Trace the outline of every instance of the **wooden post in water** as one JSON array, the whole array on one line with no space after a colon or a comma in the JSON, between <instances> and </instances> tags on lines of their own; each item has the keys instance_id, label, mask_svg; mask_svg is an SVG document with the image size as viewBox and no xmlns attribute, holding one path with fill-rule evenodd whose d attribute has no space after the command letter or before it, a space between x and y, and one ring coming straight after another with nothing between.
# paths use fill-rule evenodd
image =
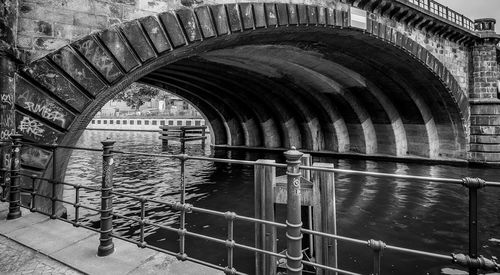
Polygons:
<instances>
[{"instance_id":1,"label":"wooden post in water","mask_svg":"<svg viewBox=\"0 0 500 275\"><path fill-rule=\"evenodd\" d=\"M271 221L274 221L275 217L274 200L274 192L276 173L276 168L271 166L259 165L257 164L254 167L255 210L255 218ZM276 252L277 250L277 232L276 227L262 224L255 224L255 236L256 248ZM276 269L277 261L276 257L259 253L256 253L256 274L276 274ZM257 161L257 163L276 163L274 160L266 160L262 159Z\"/></svg>"},{"instance_id":2,"label":"wooden post in water","mask_svg":"<svg viewBox=\"0 0 500 275\"><path fill-rule=\"evenodd\" d=\"M307 205L307 210L306 214L308 219L304 219L307 221L307 228L311 230L313 230L313 207L309 205L308 207ZM301 166L312 166L312 158L310 154L304 154L301 159ZM309 257L312 258L314 257L314 245L313 236L308 236L309 240ZM307 180L311 182L311 170L308 170L302 169L301 172L302 177Z\"/></svg>"},{"instance_id":3,"label":"wooden post in water","mask_svg":"<svg viewBox=\"0 0 500 275\"><path fill-rule=\"evenodd\" d=\"M336 226L336 205L334 172L313 171L312 176L313 186L314 230L337 235ZM315 236L315 254L317 263L337 268L337 241L333 239ZM316 163L312 166L326 168L334 168L334 164L324 163ZM336 273L332 271L323 271L318 269L317 274L322 274L331 275Z\"/></svg>"}]
</instances>

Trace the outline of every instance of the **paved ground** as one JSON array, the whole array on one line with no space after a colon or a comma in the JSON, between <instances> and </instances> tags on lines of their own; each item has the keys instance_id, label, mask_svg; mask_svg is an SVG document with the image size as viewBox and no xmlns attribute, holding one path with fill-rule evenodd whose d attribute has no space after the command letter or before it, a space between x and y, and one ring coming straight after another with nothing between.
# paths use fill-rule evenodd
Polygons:
<instances>
[{"instance_id":1,"label":"paved ground","mask_svg":"<svg viewBox=\"0 0 500 275\"><path fill-rule=\"evenodd\" d=\"M7 221L7 203L0 203L0 274L103 274L110 275L115 274L120 275L125 274L129 275L136 274L169 274L173 275L222 274L222 272L190 262L180 262L174 257L149 249L142 249L133 244L114 238L115 249L114 253L105 257L97 257L96 254L99 243L99 234L83 228L76 228L69 224L58 220L52 220L42 214L32 213L23 209L21 218Z\"/></svg>"},{"instance_id":2,"label":"paved ground","mask_svg":"<svg viewBox=\"0 0 500 275\"><path fill-rule=\"evenodd\" d=\"M15 242L3 236L0 236L0 274L59 274L70 275L83 274L42 254L30 248Z\"/></svg>"}]
</instances>

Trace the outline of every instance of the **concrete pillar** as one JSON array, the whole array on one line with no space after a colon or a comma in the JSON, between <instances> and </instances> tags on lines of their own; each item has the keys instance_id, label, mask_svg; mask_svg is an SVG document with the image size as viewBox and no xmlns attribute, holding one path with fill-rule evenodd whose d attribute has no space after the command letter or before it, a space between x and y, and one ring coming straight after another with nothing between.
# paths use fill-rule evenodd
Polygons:
<instances>
[{"instance_id":1,"label":"concrete pillar","mask_svg":"<svg viewBox=\"0 0 500 275\"><path fill-rule=\"evenodd\" d=\"M481 38L476 43L473 48L472 54L473 72L473 85L470 90L469 97L471 110L470 131L470 150L469 159L473 162L477 162L500 163L500 105L499 82L500 76L498 59L496 45L500 40L500 36L494 32L496 20L488 18L486 19L479 19L475 21L475 28Z\"/></svg>"}]
</instances>

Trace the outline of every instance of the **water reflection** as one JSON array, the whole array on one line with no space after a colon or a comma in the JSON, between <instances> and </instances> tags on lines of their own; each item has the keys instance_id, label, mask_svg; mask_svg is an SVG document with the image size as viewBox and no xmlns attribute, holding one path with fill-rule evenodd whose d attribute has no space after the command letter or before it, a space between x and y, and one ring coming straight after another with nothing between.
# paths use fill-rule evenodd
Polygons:
<instances>
[{"instance_id":1,"label":"water reflection","mask_svg":"<svg viewBox=\"0 0 500 275\"><path fill-rule=\"evenodd\" d=\"M380 239L390 244L439 253L467 252L467 223L468 203L467 190L460 186L445 184L336 174L338 232L343 235L363 239ZM234 211L242 215L253 216L253 167L231 164L218 164L188 160L186 172L187 201L197 206L223 211ZM116 156L115 191L149 197L164 201L174 201L179 199L179 162L175 160L126 155ZM430 166L426 165L356 160L342 160L330 158L314 158L314 162L333 162L336 168L363 170L427 176L460 178L466 176L479 177L489 180L500 180L498 170L460 167L441 165ZM500 256L498 201L500 190L489 188L480 192L479 223L481 254L487 256L495 255ZM100 140L109 137L117 141L116 148L125 150L158 153L161 148L157 133L85 131L77 146L100 148ZM383 258L385 273L400 274L438 274L448 263L427 258L386 251ZM101 154L75 151L71 158L66 178L67 182L76 182L89 186L99 186L101 178ZM342 268L363 273L370 273L372 254L367 247L339 242L339 261ZM222 218L198 214L188 214L187 219L188 230L226 239L226 221ZM201 240L189 238L185 246L189 254L224 266L226 254L224 246ZM146 230L148 243L176 251L178 246L176 233L149 227ZM154 204L147 204L148 219L167 225L177 226L178 213ZM218 157L254 160L261 158L275 159L279 162L284 162L282 154L234 151L218 151L213 153ZM140 210L138 202L119 197L114 200L116 213L130 217L138 217ZM235 238L237 242L253 245L254 225L240 222L235 226ZM235 264L240 270L253 273L253 254L236 249L235 254ZM116 218L115 226L120 234L137 237L140 228L136 222ZM90 191L81 195L82 203L99 206L98 196ZM95 225L98 218L91 211L85 211L81 219ZM188 153L203 154L202 148L196 145L188 148ZM280 205L277 209L278 220L284 221L284 209ZM284 248L283 232L279 232L279 249ZM68 189L65 195L73 197L72 189ZM284 174L283 170L278 170L278 174Z\"/></svg>"}]
</instances>

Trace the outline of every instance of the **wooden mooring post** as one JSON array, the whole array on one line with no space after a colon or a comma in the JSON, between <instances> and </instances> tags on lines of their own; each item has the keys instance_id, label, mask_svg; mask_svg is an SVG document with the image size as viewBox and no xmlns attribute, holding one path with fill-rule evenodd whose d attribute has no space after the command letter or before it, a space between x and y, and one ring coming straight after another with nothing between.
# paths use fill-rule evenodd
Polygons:
<instances>
[{"instance_id":1,"label":"wooden mooring post","mask_svg":"<svg viewBox=\"0 0 500 275\"><path fill-rule=\"evenodd\" d=\"M168 140L175 140L181 142L181 153L185 153L185 143L191 141L201 140L202 144L202 148L205 148L205 143L207 138L206 133L207 126L160 126L160 134L161 134L160 138L162 141L162 151L168 150L169 144Z\"/></svg>"},{"instance_id":2,"label":"wooden mooring post","mask_svg":"<svg viewBox=\"0 0 500 275\"><path fill-rule=\"evenodd\" d=\"M307 210L303 223L310 229L327 233L336 234L335 180L333 172L313 171L301 169L300 186L300 205ZM287 193L287 175L276 177L275 167L255 165L255 214L256 218L275 221L275 204L287 204L288 198ZM337 241L330 238L311 236L308 243L309 250L306 254L317 263L337 268ZM259 224L256 228L255 239L257 248L275 252L277 248L277 235L275 227ZM256 254L256 274L276 274L277 258L269 255ZM320 163L312 164L312 157L308 154L304 154L300 160L302 166L310 166L326 168L334 168L334 164ZM316 274L332 275L337 273L332 271L322 270L318 268ZM269 163L275 163L271 160L260 160L256 162Z\"/></svg>"}]
</instances>

